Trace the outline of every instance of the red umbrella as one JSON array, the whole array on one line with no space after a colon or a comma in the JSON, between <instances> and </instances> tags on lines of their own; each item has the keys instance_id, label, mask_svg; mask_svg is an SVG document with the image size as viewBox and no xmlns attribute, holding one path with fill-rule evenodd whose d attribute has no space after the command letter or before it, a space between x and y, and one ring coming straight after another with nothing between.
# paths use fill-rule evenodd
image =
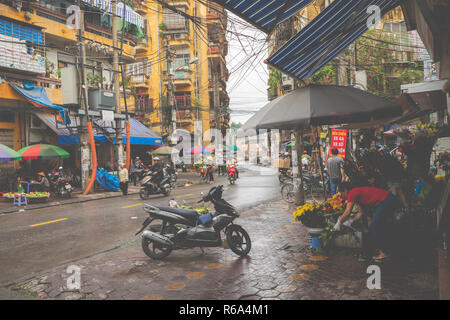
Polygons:
<instances>
[{"instance_id":1,"label":"red umbrella","mask_svg":"<svg viewBox=\"0 0 450 320\"><path fill-rule=\"evenodd\" d=\"M59 157L64 158L69 158L70 154L62 148L53 145L43 144L37 144L35 145L28 146L19 150L18 152L22 157L23 160L36 159L47 159Z\"/></svg>"}]
</instances>

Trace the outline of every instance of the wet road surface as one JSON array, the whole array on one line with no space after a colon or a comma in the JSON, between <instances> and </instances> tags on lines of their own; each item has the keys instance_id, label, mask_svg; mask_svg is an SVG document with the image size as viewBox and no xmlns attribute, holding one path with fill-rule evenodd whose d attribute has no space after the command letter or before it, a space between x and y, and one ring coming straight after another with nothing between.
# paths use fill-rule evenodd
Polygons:
<instances>
[{"instance_id":1,"label":"wet road surface","mask_svg":"<svg viewBox=\"0 0 450 320\"><path fill-rule=\"evenodd\" d=\"M116 247L134 236L146 214L142 209L143 202L138 195L130 195L122 198L113 198L28 211L0 216L0 284L5 285L21 279L29 277L43 270L59 266L65 263L87 257ZM225 186L224 198L241 210L245 210L263 202L279 199L279 187L277 175L261 174L251 170L242 170L240 177L236 184L231 186L223 177L218 179L216 185L220 183ZM151 196L147 203L158 205L167 205L170 198L174 198L181 204L185 201L192 204L199 200L201 191L206 193L212 185L204 185L176 188L169 197Z\"/></svg>"}]
</instances>

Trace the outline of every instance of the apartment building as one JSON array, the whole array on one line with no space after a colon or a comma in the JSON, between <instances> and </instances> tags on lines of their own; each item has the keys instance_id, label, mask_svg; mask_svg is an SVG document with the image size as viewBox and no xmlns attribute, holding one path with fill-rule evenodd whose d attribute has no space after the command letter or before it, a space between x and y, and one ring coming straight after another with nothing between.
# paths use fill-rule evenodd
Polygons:
<instances>
[{"instance_id":1,"label":"apartment building","mask_svg":"<svg viewBox=\"0 0 450 320\"><path fill-rule=\"evenodd\" d=\"M194 121L201 121L203 131L216 127L225 130L229 127L229 99L226 89L228 74L225 59L229 47L226 39L227 13L223 8L209 1L185 0L164 1L171 7L162 6L159 2L141 2L135 7L136 11L145 18L147 37L141 40L136 47L136 62L128 66L128 74L135 86L136 108L136 117L151 129L164 137L175 129L183 129L192 134L194 130ZM175 12L169 8L175 8Z\"/></svg>"},{"instance_id":2,"label":"apartment building","mask_svg":"<svg viewBox=\"0 0 450 320\"><path fill-rule=\"evenodd\" d=\"M114 110L113 72L112 57L113 50L110 0L54 0L22 1L0 0L0 142L17 150L25 146L36 143L60 144L72 154L71 165L80 168L80 147L77 129L79 128L81 120L78 116L80 109L81 88L79 30L70 26L73 21L73 13L66 11L70 6L81 4L84 20L83 41L86 46L86 63L85 67L88 83L90 109L95 111L95 97L99 92L110 100L105 104ZM126 65L135 61L136 48L145 31L145 20L137 12L127 5L124 16L126 24L123 45L123 60ZM71 124L58 124L57 112L48 112L62 107L70 113ZM112 152L113 143L99 145L99 163L105 162ZM96 123L97 135L111 141L114 130L104 128ZM134 112L134 97L130 85L127 91L127 103L130 113ZM4 169L13 168L18 163L9 162L0 164ZM123 98L120 106L124 105ZM39 99L38 103L33 99Z\"/></svg>"}]
</instances>

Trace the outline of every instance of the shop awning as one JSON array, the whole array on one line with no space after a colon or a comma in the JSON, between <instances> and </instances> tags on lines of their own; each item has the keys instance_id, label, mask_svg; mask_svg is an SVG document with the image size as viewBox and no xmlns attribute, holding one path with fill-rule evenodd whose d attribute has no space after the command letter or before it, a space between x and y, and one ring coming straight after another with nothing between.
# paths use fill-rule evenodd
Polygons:
<instances>
[{"instance_id":1,"label":"shop awning","mask_svg":"<svg viewBox=\"0 0 450 320\"><path fill-rule=\"evenodd\" d=\"M162 138L135 119L130 119L130 144L135 145L141 145L158 146L162 145ZM58 135L58 144L79 144L80 140L77 134L78 131L76 127L68 128L63 128L56 126L55 117L50 114L39 112L34 112L34 114ZM102 143L107 143L110 139L104 133L110 134L114 137L115 129L108 127L102 120L96 120L93 125L94 137L95 141ZM80 122L78 117L73 117L73 122L79 124ZM126 134L124 128L123 133L123 143L126 143ZM114 138L112 142L116 142Z\"/></svg>"},{"instance_id":2,"label":"shop awning","mask_svg":"<svg viewBox=\"0 0 450 320\"><path fill-rule=\"evenodd\" d=\"M271 33L275 26L296 14L303 8L314 1L312 0L212 0L227 9L261 30L267 33Z\"/></svg>"},{"instance_id":3,"label":"shop awning","mask_svg":"<svg viewBox=\"0 0 450 320\"><path fill-rule=\"evenodd\" d=\"M368 9L373 5L380 8L381 17L399 4L398 0L335 0L304 28L296 35L287 42L276 52L267 59L268 64L300 80L308 79L348 47L353 42L368 30L367 23L373 19L374 12Z\"/></svg>"},{"instance_id":4,"label":"shop awning","mask_svg":"<svg viewBox=\"0 0 450 320\"><path fill-rule=\"evenodd\" d=\"M57 118L59 123L68 125L72 122L69 117L68 111L66 108L59 106L53 104L49 99L44 88L39 86L35 86L29 83L24 83L22 88L21 86L15 84L9 83L12 88L14 89L34 106L38 108L57 113Z\"/></svg>"}]
</instances>

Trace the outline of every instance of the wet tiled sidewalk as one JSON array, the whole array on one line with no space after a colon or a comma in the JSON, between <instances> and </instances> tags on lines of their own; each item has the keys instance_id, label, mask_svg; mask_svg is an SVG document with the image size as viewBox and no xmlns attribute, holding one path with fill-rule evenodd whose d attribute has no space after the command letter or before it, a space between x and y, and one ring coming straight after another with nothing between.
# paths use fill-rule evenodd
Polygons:
<instances>
[{"instance_id":1,"label":"wet tiled sidewalk","mask_svg":"<svg viewBox=\"0 0 450 320\"><path fill-rule=\"evenodd\" d=\"M431 263L425 268L414 267L406 263L402 266L394 265L381 265L381 289L367 290L366 281L369 276L366 272L369 262L358 262L354 252L347 249L340 249L329 252L313 253L308 246L308 235L306 229L300 224L294 221L286 204L277 202L256 207L244 213L235 222L243 226L249 233L252 239L252 249L248 257L240 258L228 249L218 248L207 248L202 256L200 249L173 251L169 257L161 261L153 261L146 257L140 246L140 237L132 238L128 242L123 242L120 248L72 263L81 267L81 290L69 291L66 284L69 275L66 271L66 266L61 266L14 286L14 290L43 299L146 299L150 300L171 299L232 299L398 299L438 299L437 278L435 268ZM141 225L137 221L136 230Z\"/></svg>"}]
</instances>

